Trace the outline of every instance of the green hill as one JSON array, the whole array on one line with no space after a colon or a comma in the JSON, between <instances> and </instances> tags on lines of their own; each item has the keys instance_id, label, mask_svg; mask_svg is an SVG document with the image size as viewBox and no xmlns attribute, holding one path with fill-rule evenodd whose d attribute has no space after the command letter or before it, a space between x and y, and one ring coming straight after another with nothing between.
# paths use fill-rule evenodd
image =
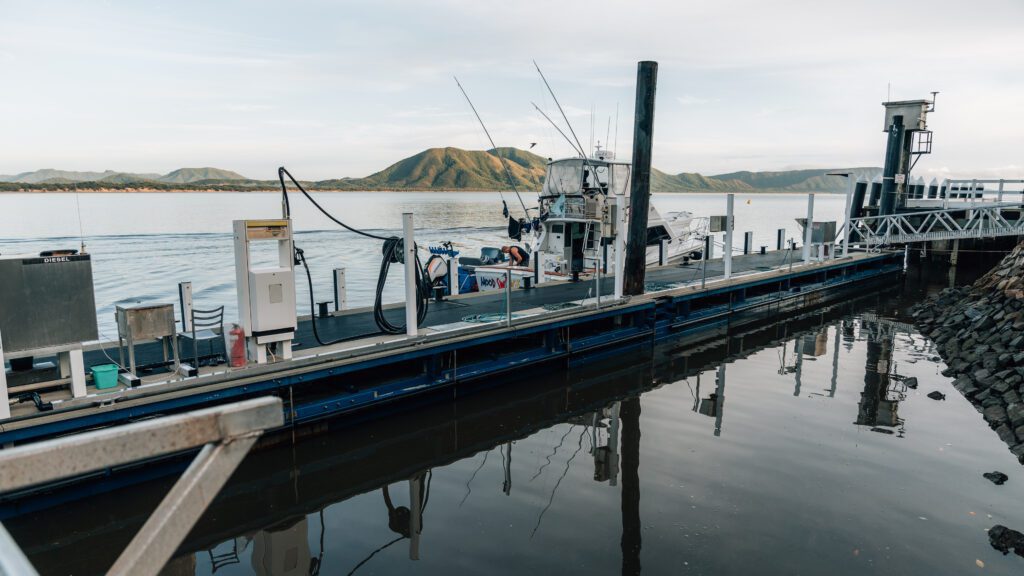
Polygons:
<instances>
[{"instance_id":1,"label":"green hill","mask_svg":"<svg viewBox=\"0 0 1024 576\"><path fill-rule=\"evenodd\" d=\"M217 181L248 180L246 177L232 171L209 167L201 168L180 168L156 179L161 182L175 184L184 184L202 181Z\"/></svg>"},{"instance_id":2,"label":"green hill","mask_svg":"<svg viewBox=\"0 0 1024 576\"><path fill-rule=\"evenodd\" d=\"M430 149L400 161L379 172L362 179L350 180L345 183L355 188L372 189L394 189L487 190L508 189L508 180L499 156L508 159L508 167L516 186L528 190L539 190L545 171L546 159L526 151L510 148L482 151L470 151L449 147Z\"/></svg>"}]
</instances>

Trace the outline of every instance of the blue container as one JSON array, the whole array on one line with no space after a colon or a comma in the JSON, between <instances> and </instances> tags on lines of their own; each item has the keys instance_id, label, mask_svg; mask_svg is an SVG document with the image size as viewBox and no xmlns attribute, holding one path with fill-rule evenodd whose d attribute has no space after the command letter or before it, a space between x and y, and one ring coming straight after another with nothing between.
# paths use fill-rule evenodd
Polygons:
<instances>
[{"instance_id":1,"label":"blue container","mask_svg":"<svg viewBox=\"0 0 1024 576\"><path fill-rule=\"evenodd\" d=\"M119 367L114 364L105 364L91 367L91 371L94 385L97 389L105 389L112 388L117 386Z\"/></svg>"}]
</instances>

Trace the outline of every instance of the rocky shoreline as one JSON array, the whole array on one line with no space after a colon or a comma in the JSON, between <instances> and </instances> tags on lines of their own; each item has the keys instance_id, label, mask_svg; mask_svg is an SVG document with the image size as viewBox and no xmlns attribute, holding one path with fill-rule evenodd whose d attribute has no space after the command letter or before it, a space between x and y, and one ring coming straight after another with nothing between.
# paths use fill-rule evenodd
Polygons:
<instances>
[{"instance_id":1,"label":"rocky shoreline","mask_svg":"<svg viewBox=\"0 0 1024 576\"><path fill-rule=\"evenodd\" d=\"M971 402L1020 462L1024 465L1024 241L991 270L970 286L944 289L940 294L915 306L912 312L918 329L934 342L947 366L942 374L955 378L953 385Z\"/></svg>"}]
</instances>

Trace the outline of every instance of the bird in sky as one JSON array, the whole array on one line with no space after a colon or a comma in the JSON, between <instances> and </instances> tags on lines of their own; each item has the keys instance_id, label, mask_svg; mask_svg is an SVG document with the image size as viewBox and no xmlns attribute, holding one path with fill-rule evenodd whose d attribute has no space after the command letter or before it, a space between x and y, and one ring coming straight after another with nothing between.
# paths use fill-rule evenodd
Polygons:
<instances>
[{"instance_id":1,"label":"bird in sky","mask_svg":"<svg viewBox=\"0 0 1024 576\"><path fill-rule=\"evenodd\" d=\"M529 149L531 149L536 146L537 143L535 142L531 143L530 144Z\"/></svg>"}]
</instances>

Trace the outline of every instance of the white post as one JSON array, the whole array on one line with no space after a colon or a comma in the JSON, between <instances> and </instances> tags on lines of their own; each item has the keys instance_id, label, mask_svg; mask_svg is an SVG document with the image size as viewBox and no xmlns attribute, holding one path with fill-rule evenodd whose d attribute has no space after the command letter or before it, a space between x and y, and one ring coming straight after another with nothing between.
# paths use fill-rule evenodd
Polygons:
<instances>
[{"instance_id":1,"label":"white post","mask_svg":"<svg viewBox=\"0 0 1024 576\"><path fill-rule=\"evenodd\" d=\"M71 376L71 384L72 396L75 398L84 397L87 392L86 388L84 360L82 348L76 348L68 352Z\"/></svg>"},{"instance_id":2,"label":"white post","mask_svg":"<svg viewBox=\"0 0 1024 576\"><path fill-rule=\"evenodd\" d=\"M543 249L538 249L535 253L535 266L537 270L537 283L542 284L546 282L545 271L545 253Z\"/></svg>"},{"instance_id":3,"label":"white post","mask_svg":"<svg viewBox=\"0 0 1024 576\"><path fill-rule=\"evenodd\" d=\"M614 295L617 301L623 297L624 265L625 251L626 220L625 216L626 206L626 201L625 194L618 194L616 197L616 233L615 237L614 288Z\"/></svg>"},{"instance_id":4,"label":"white post","mask_svg":"<svg viewBox=\"0 0 1024 576\"><path fill-rule=\"evenodd\" d=\"M852 196L854 188L856 184L853 174L849 174L847 177L849 181L846 194L845 207L845 211L846 221L844 227L844 234L842 255L845 259L848 255L848 251L850 236L852 213Z\"/></svg>"},{"instance_id":5,"label":"white post","mask_svg":"<svg viewBox=\"0 0 1024 576\"><path fill-rule=\"evenodd\" d=\"M808 195L808 203L805 230L804 244L802 252L802 258L805 264L810 264L812 254L811 249L813 226L813 218L814 194L812 193Z\"/></svg>"},{"instance_id":6,"label":"white post","mask_svg":"<svg viewBox=\"0 0 1024 576\"><path fill-rule=\"evenodd\" d=\"M405 269L405 300L406 332L408 336L413 337L418 335L417 318L417 309L416 264L415 260L416 252L414 234L413 213L403 213L403 229Z\"/></svg>"},{"instance_id":7,"label":"white post","mask_svg":"<svg viewBox=\"0 0 1024 576\"><path fill-rule=\"evenodd\" d=\"M999 180L998 193L997 202L1001 203L1003 199L1004 189L1004 181L1005 180L1001 179Z\"/></svg>"},{"instance_id":8,"label":"white post","mask_svg":"<svg viewBox=\"0 0 1024 576\"><path fill-rule=\"evenodd\" d=\"M723 257L724 271L724 278L728 280L732 275L732 252L733 244L734 194L731 193L727 195L726 226L724 244L724 253Z\"/></svg>"},{"instance_id":9,"label":"white post","mask_svg":"<svg viewBox=\"0 0 1024 576\"><path fill-rule=\"evenodd\" d=\"M9 397L7 387L6 374L6 370L4 366L4 359L2 339L2 335L0 335L0 420L10 418L10 414Z\"/></svg>"},{"instance_id":10,"label":"white post","mask_svg":"<svg viewBox=\"0 0 1024 576\"><path fill-rule=\"evenodd\" d=\"M347 306L346 269L344 268L337 268L333 270L334 293L334 307L335 311L345 310Z\"/></svg>"},{"instance_id":11,"label":"white post","mask_svg":"<svg viewBox=\"0 0 1024 576\"><path fill-rule=\"evenodd\" d=\"M193 305L192 286L191 282L181 282L179 285L179 302L182 319L182 332L190 332L192 328L192 313Z\"/></svg>"},{"instance_id":12,"label":"white post","mask_svg":"<svg viewBox=\"0 0 1024 576\"><path fill-rule=\"evenodd\" d=\"M458 255L452 256L450 260L449 271L451 281L450 284L450 295L460 295L460 287L459 266Z\"/></svg>"}]
</instances>

